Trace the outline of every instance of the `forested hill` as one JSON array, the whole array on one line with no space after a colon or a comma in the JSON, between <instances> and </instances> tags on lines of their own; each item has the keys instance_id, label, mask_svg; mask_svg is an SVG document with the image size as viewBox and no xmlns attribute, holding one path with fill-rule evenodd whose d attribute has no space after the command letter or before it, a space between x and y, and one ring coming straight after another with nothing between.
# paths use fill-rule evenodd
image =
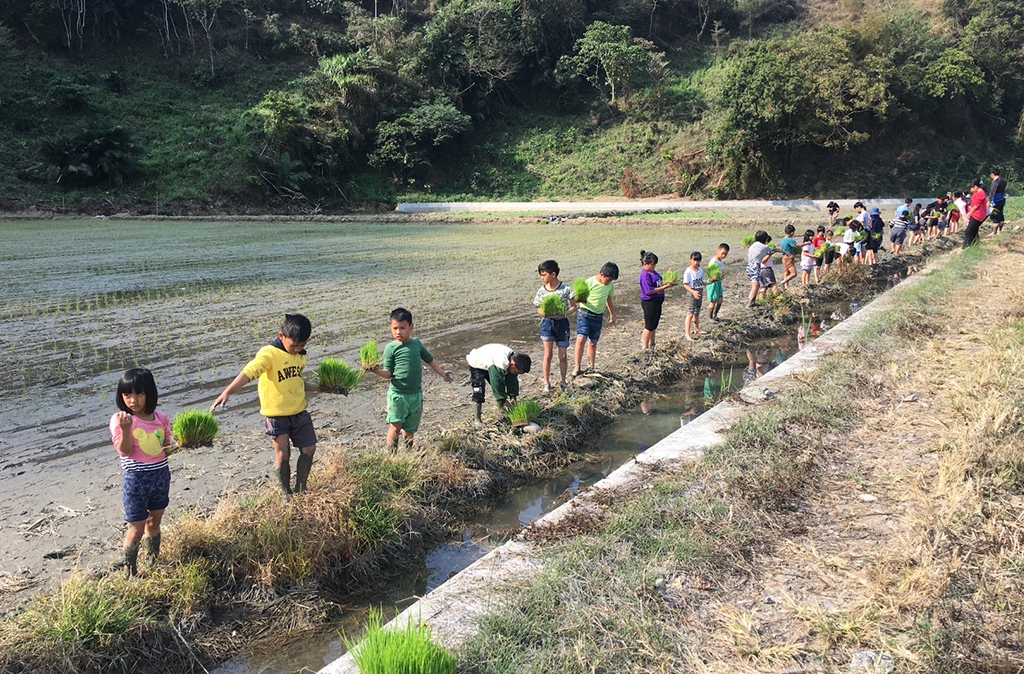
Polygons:
<instances>
[{"instance_id":1,"label":"forested hill","mask_svg":"<svg viewBox=\"0 0 1024 674\"><path fill-rule=\"evenodd\" d=\"M179 212L337 209L402 198L532 198L672 194L715 197L896 195L954 189L1000 165L1014 187L1024 163L1024 3L1016 0L748 0L364 0L358 4L341 0L3 0L0 4L0 207L11 211L32 205L98 211Z\"/></svg>"}]
</instances>

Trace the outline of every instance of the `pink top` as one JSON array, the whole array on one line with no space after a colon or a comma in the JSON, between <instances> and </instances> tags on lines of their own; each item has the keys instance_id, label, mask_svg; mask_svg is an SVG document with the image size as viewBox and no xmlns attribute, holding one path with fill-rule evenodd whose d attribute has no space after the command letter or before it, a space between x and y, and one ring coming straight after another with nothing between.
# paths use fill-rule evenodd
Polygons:
<instances>
[{"instance_id":1,"label":"pink top","mask_svg":"<svg viewBox=\"0 0 1024 674\"><path fill-rule=\"evenodd\" d=\"M982 223L988 217L988 211L987 198L986 194L982 189L978 189L971 197L970 210L971 213L970 218Z\"/></svg>"},{"instance_id":2,"label":"pink top","mask_svg":"<svg viewBox=\"0 0 1024 674\"><path fill-rule=\"evenodd\" d=\"M129 456L121 456L122 468L127 471L141 471L156 470L167 466L167 456L165 450L171 443L171 422L168 416L154 410L154 418L151 422L143 420L136 416L132 415L132 448ZM112 440L116 448L121 438L121 430L118 420L118 415L114 414L110 421L110 429Z\"/></svg>"}]
</instances>

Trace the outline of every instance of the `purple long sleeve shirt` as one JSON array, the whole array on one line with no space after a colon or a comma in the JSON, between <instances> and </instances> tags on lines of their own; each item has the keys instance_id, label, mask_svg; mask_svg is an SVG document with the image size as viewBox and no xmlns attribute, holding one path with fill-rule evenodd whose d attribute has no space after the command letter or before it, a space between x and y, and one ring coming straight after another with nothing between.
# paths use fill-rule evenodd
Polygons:
<instances>
[{"instance_id":1,"label":"purple long sleeve shirt","mask_svg":"<svg viewBox=\"0 0 1024 674\"><path fill-rule=\"evenodd\" d=\"M646 270L642 270L640 274L639 280L641 291L641 300L664 300L664 291L652 294L653 289L662 286L662 276L656 272L650 272Z\"/></svg>"}]
</instances>

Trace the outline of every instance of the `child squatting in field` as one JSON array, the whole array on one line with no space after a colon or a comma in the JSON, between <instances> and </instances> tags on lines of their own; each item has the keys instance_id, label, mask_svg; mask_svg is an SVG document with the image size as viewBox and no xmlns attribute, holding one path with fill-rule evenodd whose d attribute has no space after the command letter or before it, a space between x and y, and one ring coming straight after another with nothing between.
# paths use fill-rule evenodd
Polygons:
<instances>
[{"instance_id":1,"label":"child squatting in field","mask_svg":"<svg viewBox=\"0 0 1024 674\"><path fill-rule=\"evenodd\" d=\"M383 379L390 381L387 397L387 421L389 425L386 440L387 448L397 448L400 435L404 437L406 446L411 447L422 418L423 404L421 362L425 363L447 383L453 383L452 372L443 371L432 355L418 339L413 338L413 317L411 312L403 308L397 308L390 313L391 332L394 340L387 345L384 352L383 365L375 367L372 372Z\"/></svg>"},{"instance_id":2,"label":"child squatting in field","mask_svg":"<svg viewBox=\"0 0 1024 674\"><path fill-rule=\"evenodd\" d=\"M290 445L300 450L296 466L295 492L305 492L316 446L317 438L307 407L306 394L307 386L301 377L307 363L305 347L311 335L311 322L302 314L286 314L277 339L260 349L255 356L217 398L211 407L211 411L220 406L226 406L230 396L254 379L259 379L258 390L261 408L260 412L266 419L266 434L270 437L275 453L275 467L282 490L287 497L294 492L290 484Z\"/></svg>"},{"instance_id":3,"label":"child squatting in field","mask_svg":"<svg viewBox=\"0 0 1024 674\"><path fill-rule=\"evenodd\" d=\"M150 564L156 563L160 549L160 524L169 500L170 473L166 451L171 445L171 423L169 418L156 410L158 394L152 372L143 368L134 368L125 372L117 385L116 402L119 411L111 417L109 426L114 447L119 456L124 475L122 494L126 521L128 526L124 543L124 565L132 577L138 573L137 563L140 543L145 540Z\"/></svg>"},{"instance_id":4,"label":"child squatting in field","mask_svg":"<svg viewBox=\"0 0 1024 674\"><path fill-rule=\"evenodd\" d=\"M470 370L473 401L476 405L474 424L478 427L482 426L482 405L485 400L484 384L489 381L493 397L500 409L511 409L516 404L519 393L518 375L529 373L531 368L531 360L529 355L518 353L503 344L487 344L471 351L466 358Z\"/></svg>"},{"instance_id":5,"label":"child squatting in field","mask_svg":"<svg viewBox=\"0 0 1024 674\"><path fill-rule=\"evenodd\" d=\"M586 345L590 369L595 368L597 346L603 327L603 319L606 311L609 315L608 327L615 324L614 287L613 282L619 278L619 268L614 262L606 262L596 276L590 277L587 281L590 290L586 302L579 304L577 323L577 340L575 348L574 368L574 377L580 375L584 348Z\"/></svg>"}]
</instances>

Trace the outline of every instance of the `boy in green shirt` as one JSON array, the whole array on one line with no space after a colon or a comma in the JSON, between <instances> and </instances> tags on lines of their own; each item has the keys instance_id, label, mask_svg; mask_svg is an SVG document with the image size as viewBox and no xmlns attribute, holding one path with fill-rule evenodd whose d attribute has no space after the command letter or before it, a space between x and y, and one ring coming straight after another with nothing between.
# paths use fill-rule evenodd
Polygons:
<instances>
[{"instance_id":1,"label":"boy in green shirt","mask_svg":"<svg viewBox=\"0 0 1024 674\"><path fill-rule=\"evenodd\" d=\"M396 448L400 434L404 436L407 446L412 447L414 434L418 430L422 415L422 363L427 363L431 369L449 383L453 381L451 372L443 371L430 353L418 339L412 338L413 320L411 312L403 308L397 308L390 315L391 331L395 340L387 345L384 353L383 366L372 370L376 375L390 382L387 400L387 420L389 424L386 443L389 448Z\"/></svg>"},{"instance_id":2,"label":"boy in green shirt","mask_svg":"<svg viewBox=\"0 0 1024 674\"><path fill-rule=\"evenodd\" d=\"M602 331L604 314L609 313L608 326L615 325L614 287L611 283L619 277L619 269L615 263L607 262L601 269L599 274L587 280L590 290L586 303L578 303L577 332L577 341L575 349L575 365L574 378L580 374L584 345L588 347L588 357L591 370L595 367L597 345Z\"/></svg>"}]
</instances>

